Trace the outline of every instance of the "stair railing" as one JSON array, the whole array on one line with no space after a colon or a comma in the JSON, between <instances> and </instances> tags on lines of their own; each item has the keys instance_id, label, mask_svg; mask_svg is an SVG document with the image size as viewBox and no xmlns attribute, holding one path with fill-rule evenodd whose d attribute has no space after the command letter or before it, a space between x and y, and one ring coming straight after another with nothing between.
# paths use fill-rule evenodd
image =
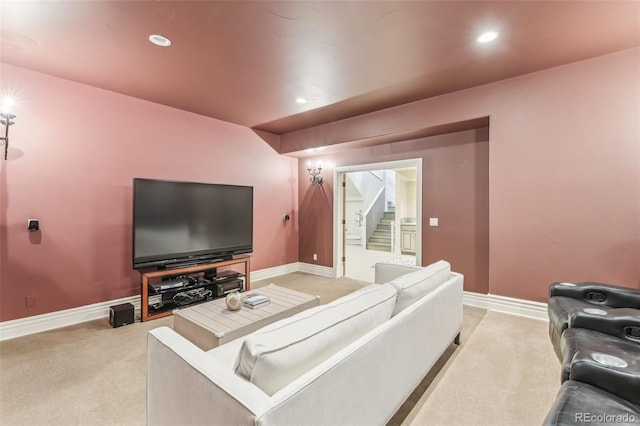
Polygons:
<instances>
[{"instance_id":1,"label":"stair railing","mask_svg":"<svg viewBox=\"0 0 640 426\"><path fill-rule=\"evenodd\" d=\"M379 190L376 196L375 200L364 214L365 218L365 249L366 245L373 234L377 225L380 221L384 215L385 205L385 199L384 195L385 189L384 187Z\"/></svg>"},{"instance_id":2,"label":"stair railing","mask_svg":"<svg viewBox=\"0 0 640 426\"><path fill-rule=\"evenodd\" d=\"M395 253L395 221L391 221L390 223L391 235L391 252L392 254Z\"/></svg>"},{"instance_id":3,"label":"stair railing","mask_svg":"<svg viewBox=\"0 0 640 426\"><path fill-rule=\"evenodd\" d=\"M384 179L375 172L381 173L380 172L382 171L376 171L368 170L368 173L375 177L375 178L381 182L384 182Z\"/></svg>"}]
</instances>

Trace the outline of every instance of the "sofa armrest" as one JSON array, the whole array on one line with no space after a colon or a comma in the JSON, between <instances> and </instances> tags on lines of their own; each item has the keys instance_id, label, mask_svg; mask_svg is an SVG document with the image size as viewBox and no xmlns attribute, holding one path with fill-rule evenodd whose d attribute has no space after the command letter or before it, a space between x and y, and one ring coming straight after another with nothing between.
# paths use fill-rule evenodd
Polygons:
<instances>
[{"instance_id":1,"label":"sofa armrest","mask_svg":"<svg viewBox=\"0 0 640 426\"><path fill-rule=\"evenodd\" d=\"M375 283L380 284L386 283L406 274L416 271L421 269L421 267L395 264L387 263L375 263Z\"/></svg>"},{"instance_id":2,"label":"sofa armrest","mask_svg":"<svg viewBox=\"0 0 640 426\"><path fill-rule=\"evenodd\" d=\"M570 328L583 328L596 331L617 337L630 342L638 344L640 349L640 309L622 308L603 311L596 308L583 308L569 313L568 323Z\"/></svg>"},{"instance_id":3,"label":"sofa armrest","mask_svg":"<svg viewBox=\"0 0 640 426\"><path fill-rule=\"evenodd\" d=\"M567 283L553 282L549 288L549 297L559 296L571 298L584 301L596 305L603 305L615 308L631 308L640 309L640 290L612 285L603 283L592 282L572 283Z\"/></svg>"},{"instance_id":4,"label":"sofa armrest","mask_svg":"<svg viewBox=\"0 0 640 426\"><path fill-rule=\"evenodd\" d=\"M258 417L272 406L271 399L257 387L241 378L228 368L170 328L161 327L148 332L147 377L147 425L190 425L215 424L254 425Z\"/></svg>"}]
</instances>

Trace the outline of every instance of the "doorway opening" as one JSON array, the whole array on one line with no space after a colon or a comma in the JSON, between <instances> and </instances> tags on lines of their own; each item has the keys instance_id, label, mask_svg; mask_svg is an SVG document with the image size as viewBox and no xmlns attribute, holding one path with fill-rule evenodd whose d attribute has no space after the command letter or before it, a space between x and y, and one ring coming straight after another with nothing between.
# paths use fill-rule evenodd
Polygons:
<instances>
[{"instance_id":1,"label":"doorway opening","mask_svg":"<svg viewBox=\"0 0 640 426\"><path fill-rule=\"evenodd\" d=\"M334 180L337 189L334 193L334 263L337 277L343 276L368 282L374 282L374 264L380 262L386 262L410 265L421 265L422 237L421 221L422 213L422 158L352 166L335 167Z\"/></svg>"}]
</instances>

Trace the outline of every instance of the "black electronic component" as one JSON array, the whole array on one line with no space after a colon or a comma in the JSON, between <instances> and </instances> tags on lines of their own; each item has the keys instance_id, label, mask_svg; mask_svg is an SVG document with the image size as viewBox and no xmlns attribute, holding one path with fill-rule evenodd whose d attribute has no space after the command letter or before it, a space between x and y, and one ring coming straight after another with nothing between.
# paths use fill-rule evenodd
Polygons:
<instances>
[{"instance_id":1,"label":"black electronic component","mask_svg":"<svg viewBox=\"0 0 640 426\"><path fill-rule=\"evenodd\" d=\"M132 229L133 255L133 269L142 269L154 267L162 270L180 268L217 262L224 260L232 260L234 255L251 253L253 249L253 187L247 186L192 182L182 182L137 178L133 179L133 225ZM193 230L198 230L197 236L192 235Z\"/></svg>"},{"instance_id":2,"label":"black electronic component","mask_svg":"<svg viewBox=\"0 0 640 426\"><path fill-rule=\"evenodd\" d=\"M242 291L244 286L244 281L240 279L235 279L222 283L216 284L216 296L220 297L225 295L233 291Z\"/></svg>"},{"instance_id":3,"label":"black electronic component","mask_svg":"<svg viewBox=\"0 0 640 426\"><path fill-rule=\"evenodd\" d=\"M217 282L224 281L232 279L236 279L240 274L240 273L234 271L228 270L226 271L222 271L216 274L214 278L213 277L213 281Z\"/></svg>"},{"instance_id":4,"label":"black electronic component","mask_svg":"<svg viewBox=\"0 0 640 426\"><path fill-rule=\"evenodd\" d=\"M154 292L158 293L162 291L174 289L178 289L190 285L190 280L187 278L178 278L180 279L167 280L156 283L149 284L150 289Z\"/></svg>"},{"instance_id":5,"label":"black electronic component","mask_svg":"<svg viewBox=\"0 0 640 426\"><path fill-rule=\"evenodd\" d=\"M125 303L123 304L115 305L110 307L110 312L109 321L110 325L114 328L134 323L134 306L130 303Z\"/></svg>"}]
</instances>

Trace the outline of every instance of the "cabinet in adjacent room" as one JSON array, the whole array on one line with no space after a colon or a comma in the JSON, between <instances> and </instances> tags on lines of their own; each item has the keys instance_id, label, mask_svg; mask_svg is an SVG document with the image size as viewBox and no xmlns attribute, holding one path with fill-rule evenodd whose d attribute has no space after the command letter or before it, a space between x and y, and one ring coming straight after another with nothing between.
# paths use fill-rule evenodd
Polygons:
<instances>
[{"instance_id":1,"label":"cabinet in adjacent room","mask_svg":"<svg viewBox=\"0 0 640 426\"><path fill-rule=\"evenodd\" d=\"M417 248L416 239L416 225L409 225L401 224L401 254L416 254L416 246Z\"/></svg>"}]
</instances>

